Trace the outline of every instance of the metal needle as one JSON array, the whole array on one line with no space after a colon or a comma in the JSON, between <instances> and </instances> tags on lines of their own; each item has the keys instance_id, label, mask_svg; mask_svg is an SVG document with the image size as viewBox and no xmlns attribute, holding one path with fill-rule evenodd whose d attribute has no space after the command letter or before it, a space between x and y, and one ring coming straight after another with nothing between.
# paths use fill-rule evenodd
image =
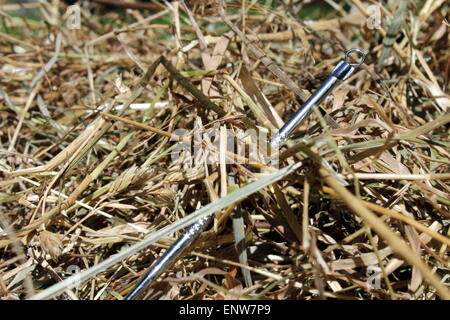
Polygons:
<instances>
[{"instance_id":1,"label":"metal needle","mask_svg":"<svg viewBox=\"0 0 450 320\"><path fill-rule=\"evenodd\" d=\"M365 58L365 54L360 49L351 49L345 52L345 58L340 61L324 82L299 109L291 119L287 121L284 125L272 138L270 142L271 148L274 150L282 145L290 135L306 118L311 112L313 107L319 104L332 90L339 82L348 78L353 72L355 67L360 66L363 62ZM151 283L156 279L175 262L185 249L192 245L213 220L213 216L207 216L199 220L187 228L180 238L172 245L160 259L153 264L139 282L125 298L125 300L133 300ZM349 55L354 52L360 56L360 61L356 63L349 63Z\"/></svg>"},{"instance_id":2,"label":"metal needle","mask_svg":"<svg viewBox=\"0 0 450 320\"><path fill-rule=\"evenodd\" d=\"M168 269L177 259L183 252L186 249L193 244L193 243L214 219L214 216L208 216L200 219L186 229L180 238L178 238L174 244L170 247L162 257L153 264L145 275L125 298L125 300L134 300L141 292L146 287L161 275L161 273Z\"/></svg>"},{"instance_id":3,"label":"metal needle","mask_svg":"<svg viewBox=\"0 0 450 320\"><path fill-rule=\"evenodd\" d=\"M339 62L332 72L322 84L299 109L291 119L287 121L284 125L272 138L270 142L272 148L276 149L282 145L293 131L295 130L311 112L313 107L319 104L332 90L339 82L344 80L350 76L353 72L355 67L361 65L365 59L365 55L360 49L351 49L345 52L345 58ZM358 63L349 63L349 55L353 52L357 53L362 57Z\"/></svg>"}]
</instances>

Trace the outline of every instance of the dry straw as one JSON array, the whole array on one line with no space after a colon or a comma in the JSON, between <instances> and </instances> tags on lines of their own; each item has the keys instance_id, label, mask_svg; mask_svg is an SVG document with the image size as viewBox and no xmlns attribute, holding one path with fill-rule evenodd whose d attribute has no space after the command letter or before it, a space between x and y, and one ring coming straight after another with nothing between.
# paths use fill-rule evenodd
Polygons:
<instances>
[{"instance_id":1,"label":"dry straw","mask_svg":"<svg viewBox=\"0 0 450 320\"><path fill-rule=\"evenodd\" d=\"M230 298L287 299L449 299L449 224L450 220L449 149L449 56L445 1L384 1L382 6L356 0L327 2L330 8L315 7L315 2L297 2L273 1L271 9L256 1L214 2L174 1L144 9L112 10L102 4L132 6L134 2L95 1L80 9L80 29L69 29L64 1L54 8L47 0L21 8L41 15L41 20L16 17L8 6L1 10L0 56L0 175L0 299L123 299L147 269L175 240L182 229L202 216L215 214L213 226L146 292L145 299L226 299ZM263 132L279 129L320 85L349 48L362 48L367 54L364 64L339 86L297 130L280 150L280 170L258 160L205 139L194 162L187 151L173 158L182 140L215 128L216 132L253 130ZM377 7L383 20L375 27L367 25ZM233 164L208 163L207 156L214 154L220 159L232 159ZM176 136L176 129L185 129L191 136ZM248 147L252 140L244 135L241 142ZM315 10L305 21L299 18ZM376 276L369 270L381 270Z\"/></svg>"}]
</instances>

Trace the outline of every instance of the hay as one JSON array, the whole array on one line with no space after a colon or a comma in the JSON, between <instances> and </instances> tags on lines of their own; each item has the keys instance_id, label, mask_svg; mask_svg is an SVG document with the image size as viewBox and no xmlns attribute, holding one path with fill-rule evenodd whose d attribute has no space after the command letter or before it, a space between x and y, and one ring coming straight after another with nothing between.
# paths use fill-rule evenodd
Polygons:
<instances>
[{"instance_id":1,"label":"hay","mask_svg":"<svg viewBox=\"0 0 450 320\"><path fill-rule=\"evenodd\" d=\"M62 1L4 5L1 12L0 129L0 296L3 300L33 298L122 300L154 261L170 246L184 227L202 215L215 213L215 223L172 268L147 290L146 299L419 299L423 300L450 299L448 248L450 244L449 125L450 120L448 27L445 1L387 1L380 7L361 1L326 1L326 6L292 1L228 1L225 7L214 1L174 1L165 5L132 3L102 0L80 9L80 29L73 28L73 16ZM297 130L279 154L279 167L226 148L224 132L257 131L269 135L289 119L350 48L361 48L368 54L363 66L337 88ZM177 153L182 144L213 128L220 132L220 144L210 136L197 146L196 158L188 164L190 152ZM376 25L374 10L380 9L382 20ZM252 136L242 136L241 143L253 143Z\"/></svg>"}]
</instances>

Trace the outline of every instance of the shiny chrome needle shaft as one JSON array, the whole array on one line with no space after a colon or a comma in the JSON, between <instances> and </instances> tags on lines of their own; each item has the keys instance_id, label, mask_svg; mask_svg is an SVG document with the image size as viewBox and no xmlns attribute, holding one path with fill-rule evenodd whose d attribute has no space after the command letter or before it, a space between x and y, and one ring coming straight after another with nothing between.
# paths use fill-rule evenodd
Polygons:
<instances>
[{"instance_id":1,"label":"shiny chrome needle shaft","mask_svg":"<svg viewBox=\"0 0 450 320\"><path fill-rule=\"evenodd\" d=\"M214 215L211 215L200 219L186 229L180 238L178 238L174 244L170 247L162 257L153 264L139 282L125 298L125 300L133 300L151 283L161 275L161 273L168 269L187 248L191 246L194 242L214 219Z\"/></svg>"},{"instance_id":2,"label":"shiny chrome needle shaft","mask_svg":"<svg viewBox=\"0 0 450 320\"><path fill-rule=\"evenodd\" d=\"M270 143L272 148L276 149L280 147L294 130L302 123L311 112L313 108L321 102L332 90L339 82L348 78L353 72L355 67L361 65L365 59L365 55L360 49L351 49L345 52L345 58L339 62L332 72L322 84L308 99L299 109L291 119L287 121L284 125L272 138ZM358 63L349 63L349 56L353 51L359 54L361 59Z\"/></svg>"},{"instance_id":3,"label":"shiny chrome needle shaft","mask_svg":"<svg viewBox=\"0 0 450 320\"><path fill-rule=\"evenodd\" d=\"M332 90L339 82L348 78L353 73L354 68L362 64L365 58L365 54L360 49L351 49L345 52L345 58L339 62L331 73L324 82L299 109L291 119L285 123L283 127L273 136L270 142L272 150L275 150L282 146L295 129L302 123L311 112L313 107L319 104ZM200 235L208 226L213 220L213 216L207 216L199 220L187 228L180 238L170 247L162 257L153 264L139 282L125 298L127 300L131 300L136 298L143 292L146 287L156 279L176 261L181 254L197 240ZM360 55L360 61L357 63L349 63L349 55L354 52Z\"/></svg>"}]
</instances>

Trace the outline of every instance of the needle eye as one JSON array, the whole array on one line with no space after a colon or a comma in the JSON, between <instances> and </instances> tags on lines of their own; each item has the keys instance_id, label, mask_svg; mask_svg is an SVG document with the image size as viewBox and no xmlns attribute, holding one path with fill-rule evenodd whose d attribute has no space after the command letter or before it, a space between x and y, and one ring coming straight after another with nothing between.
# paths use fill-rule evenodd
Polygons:
<instances>
[{"instance_id":1,"label":"needle eye","mask_svg":"<svg viewBox=\"0 0 450 320\"><path fill-rule=\"evenodd\" d=\"M359 66L364 62L366 55L363 51L359 49L353 48L354 49L347 50L345 53L345 61L350 64L350 65L355 67ZM359 62L354 63L350 63L349 58L352 53L354 53L358 56L359 60Z\"/></svg>"}]
</instances>

